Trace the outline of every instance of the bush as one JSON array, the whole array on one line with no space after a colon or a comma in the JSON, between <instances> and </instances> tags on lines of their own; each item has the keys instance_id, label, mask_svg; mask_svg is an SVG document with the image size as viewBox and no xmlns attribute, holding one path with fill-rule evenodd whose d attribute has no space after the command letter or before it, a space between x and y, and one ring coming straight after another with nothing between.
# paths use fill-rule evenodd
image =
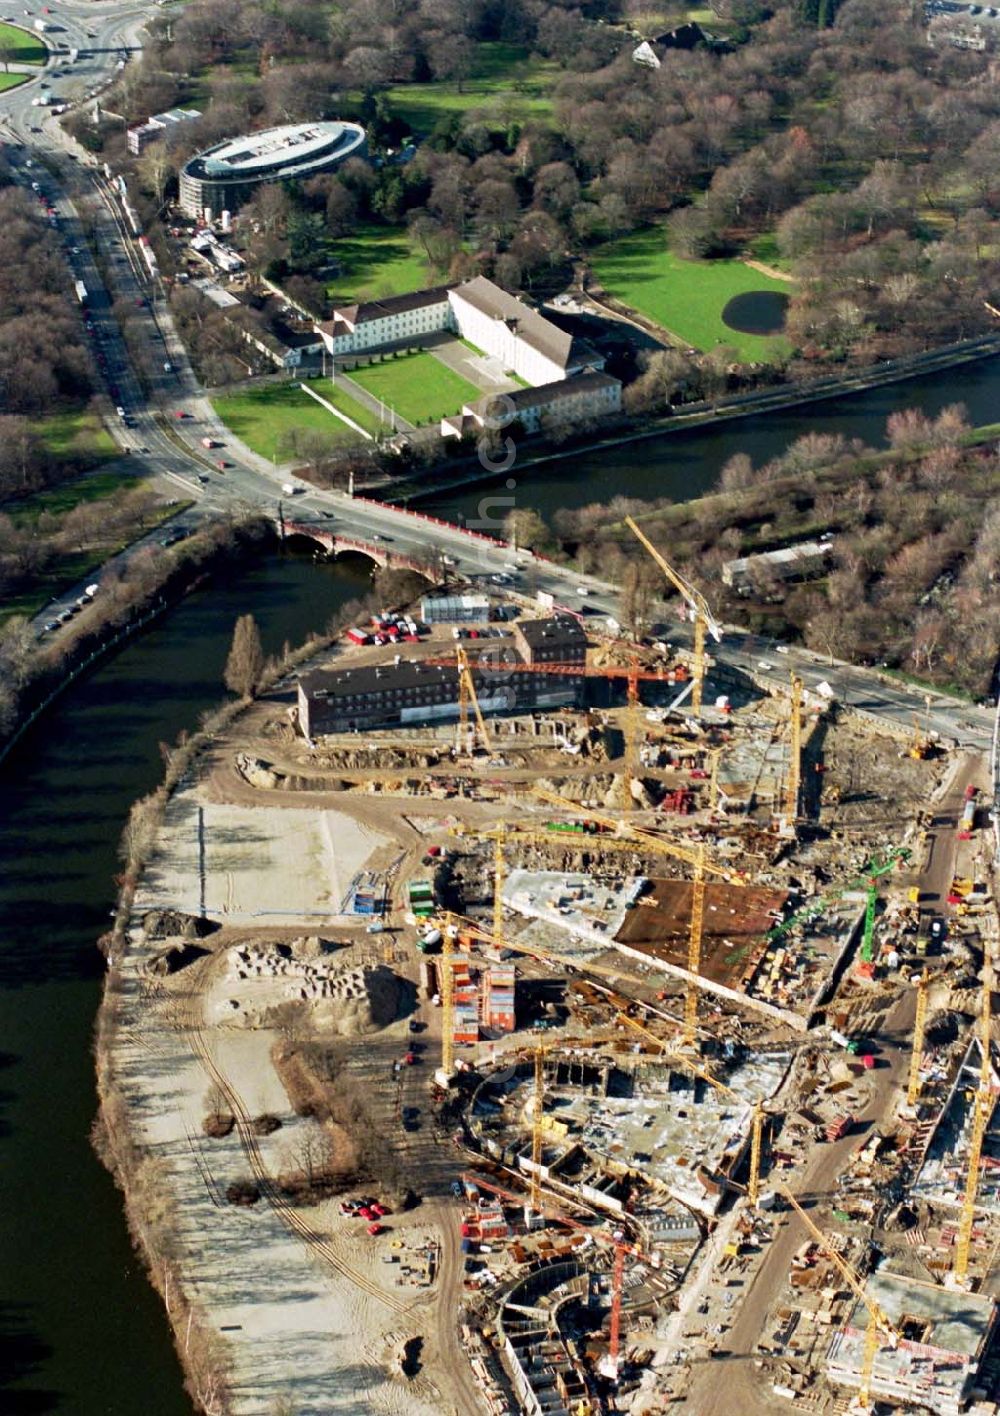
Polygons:
<instances>
[{"instance_id":1,"label":"bush","mask_svg":"<svg viewBox=\"0 0 1000 1416\"><path fill-rule=\"evenodd\" d=\"M258 1186L253 1180L245 1178L234 1182L226 1188L226 1198L231 1204L248 1207L257 1203L262 1196Z\"/></svg>"}]
</instances>

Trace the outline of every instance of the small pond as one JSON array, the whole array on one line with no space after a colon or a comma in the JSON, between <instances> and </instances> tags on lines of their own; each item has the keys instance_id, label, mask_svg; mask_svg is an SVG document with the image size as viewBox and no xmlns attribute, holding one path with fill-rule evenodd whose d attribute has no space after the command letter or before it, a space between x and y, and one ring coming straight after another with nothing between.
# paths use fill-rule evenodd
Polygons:
<instances>
[{"instance_id":1,"label":"small pond","mask_svg":"<svg viewBox=\"0 0 1000 1416\"><path fill-rule=\"evenodd\" d=\"M763 290L748 292L735 296L727 303L722 312L722 320L727 327L742 333L768 335L779 333L784 327L789 296L783 293Z\"/></svg>"}]
</instances>

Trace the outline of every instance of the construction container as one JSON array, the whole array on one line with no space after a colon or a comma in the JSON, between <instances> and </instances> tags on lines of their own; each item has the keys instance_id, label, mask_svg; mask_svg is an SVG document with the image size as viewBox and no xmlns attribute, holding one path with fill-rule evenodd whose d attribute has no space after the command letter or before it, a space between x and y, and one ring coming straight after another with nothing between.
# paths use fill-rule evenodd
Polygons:
<instances>
[{"instance_id":1,"label":"construction container","mask_svg":"<svg viewBox=\"0 0 1000 1416\"><path fill-rule=\"evenodd\" d=\"M346 631L344 637L351 643L357 645L365 645L369 643L370 636L365 631L355 628L351 628Z\"/></svg>"}]
</instances>

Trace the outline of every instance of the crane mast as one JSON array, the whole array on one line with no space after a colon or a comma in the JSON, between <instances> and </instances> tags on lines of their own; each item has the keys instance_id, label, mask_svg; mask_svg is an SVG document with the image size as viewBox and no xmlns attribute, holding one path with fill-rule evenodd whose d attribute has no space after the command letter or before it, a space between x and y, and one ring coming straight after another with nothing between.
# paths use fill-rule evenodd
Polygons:
<instances>
[{"instance_id":1,"label":"crane mast","mask_svg":"<svg viewBox=\"0 0 1000 1416\"><path fill-rule=\"evenodd\" d=\"M856 1272L830 1244L827 1239L802 1208L789 1189L782 1184L779 1189L858 1299L867 1310L868 1316L860 1375L859 1405L866 1413L871 1411L871 1385L875 1359L884 1338L891 1347L897 1346L900 1336L877 1301L867 1294Z\"/></svg>"},{"instance_id":2,"label":"crane mast","mask_svg":"<svg viewBox=\"0 0 1000 1416\"><path fill-rule=\"evenodd\" d=\"M992 970L988 958L984 964L980 1027L980 1047L981 1053L979 1081L975 1096L967 1175L956 1243L956 1254L953 1278L957 1286L964 1287L969 1284L968 1269L983 1142L996 1100L992 1084L991 1049L991 1006Z\"/></svg>"},{"instance_id":3,"label":"crane mast","mask_svg":"<svg viewBox=\"0 0 1000 1416\"><path fill-rule=\"evenodd\" d=\"M693 619L694 641L692 676L691 710L695 714L701 714L706 662L705 648L707 631L711 633L716 642L721 642L721 630L715 620L703 595L667 563L665 559L630 516L626 516L625 523L660 568L668 582L678 591L689 607Z\"/></svg>"}]
</instances>

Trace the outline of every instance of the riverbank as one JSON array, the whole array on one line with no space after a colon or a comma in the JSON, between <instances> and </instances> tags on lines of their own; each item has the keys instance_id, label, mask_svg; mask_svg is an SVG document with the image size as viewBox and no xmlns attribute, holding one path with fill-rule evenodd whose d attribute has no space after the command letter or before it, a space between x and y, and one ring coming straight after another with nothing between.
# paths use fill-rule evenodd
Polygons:
<instances>
[{"instance_id":1,"label":"riverbank","mask_svg":"<svg viewBox=\"0 0 1000 1416\"><path fill-rule=\"evenodd\" d=\"M373 1092L408 1041L410 982L393 985L405 993L368 1027L354 1000L345 1015L334 1000L354 979L389 978L385 941L369 939L358 917L341 914L341 896L357 871L423 852L421 832L399 814L398 805L314 788L256 790L234 765L239 752L279 754L287 731L288 673L332 642L322 635L285 658L259 701L225 704L167 758L164 783L133 807L124 839L127 854L114 929L104 942L109 964L98 1020L96 1050L101 1116L96 1148L123 1192L130 1230L166 1309L192 1398L200 1411L265 1416L281 1409L346 1416L377 1410L388 1416L435 1416L465 1408L446 1399L451 1344L440 1343L437 1288L408 1289L392 1256L443 1245L433 1206L408 1207L403 1189L390 1194L385 1177L396 1127L391 1113L370 1116L365 1132L379 1135L380 1191L392 1205L391 1234L377 1239L344 1220L332 1196L306 1208L288 1196L290 1172L316 1164L321 1130L307 1109L298 1110L276 1058L284 1038L308 1035L308 1020L283 1025L287 1007L313 1014L321 1037L367 1034L349 1064L363 1096ZM329 974L334 998L323 988L308 1007L278 973L252 983L240 962L247 948L292 958L294 978ZM420 1375L403 1378L397 1361L403 1339L422 1343ZM231 1118L222 1135L208 1134L203 1122L215 1107Z\"/></svg>"},{"instance_id":2,"label":"riverbank","mask_svg":"<svg viewBox=\"0 0 1000 1416\"><path fill-rule=\"evenodd\" d=\"M110 584L105 579L97 596L77 619L70 636L53 646L38 645L18 676L17 689L0 744L0 764L21 739L73 683L146 628L203 582L204 578L225 561L237 561L259 553L276 534L267 519L253 515L240 522L211 525L189 536L180 548L142 565L140 578L132 582L126 575Z\"/></svg>"},{"instance_id":3,"label":"riverbank","mask_svg":"<svg viewBox=\"0 0 1000 1416\"><path fill-rule=\"evenodd\" d=\"M605 437L568 442L565 446L538 453L518 451L517 464L519 476L575 458L587 457L663 437L722 427L732 422L803 407L815 403L851 397L1000 355L1000 335L988 336L889 363L872 370L840 379L824 379L808 385L784 385L726 399L713 404L692 405L683 412L645 420L640 427L617 428ZM381 500L409 504L437 498L446 493L500 480L507 474L486 468L478 459L469 459L459 469L431 469L417 481L408 478L386 483L377 491Z\"/></svg>"}]
</instances>

